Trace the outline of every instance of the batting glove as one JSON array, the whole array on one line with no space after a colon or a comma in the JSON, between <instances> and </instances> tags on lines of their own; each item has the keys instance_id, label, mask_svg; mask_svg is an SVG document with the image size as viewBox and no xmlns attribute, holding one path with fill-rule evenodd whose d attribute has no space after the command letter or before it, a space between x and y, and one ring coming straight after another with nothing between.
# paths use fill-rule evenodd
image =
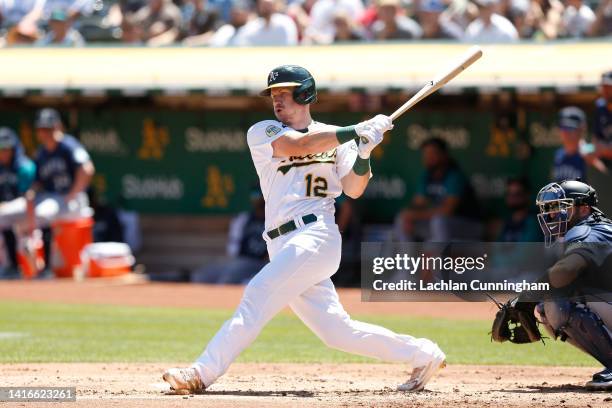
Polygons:
<instances>
[{"instance_id":1,"label":"batting glove","mask_svg":"<svg viewBox=\"0 0 612 408\"><path fill-rule=\"evenodd\" d=\"M366 159L370 157L371 152L383 139L383 133L373 128L363 131L360 137L358 145L358 153L361 158Z\"/></svg>"},{"instance_id":2,"label":"batting glove","mask_svg":"<svg viewBox=\"0 0 612 408\"><path fill-rule=\"evenodd\" d=\"M394 128L393 127L392 121L390 117L380 114L378 115L368 121L372 127L379 131L383 133Z\"/></svg>"}]
</instances>

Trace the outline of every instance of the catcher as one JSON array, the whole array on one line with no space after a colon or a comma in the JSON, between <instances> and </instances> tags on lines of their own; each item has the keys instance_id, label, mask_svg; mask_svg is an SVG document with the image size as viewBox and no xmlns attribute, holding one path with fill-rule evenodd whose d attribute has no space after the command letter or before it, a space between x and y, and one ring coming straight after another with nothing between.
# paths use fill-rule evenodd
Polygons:
<instances>
[{"instance_id":1,"label":"catcher","mask_svg":"<svg viewBox=\"0 0 612 408\"><path fill-rule=\"evenodd\" d=\"M594 281L601 285L602 278L607 279L612 262L612 223L597 207L597 194L593 187L580 181L567 180L560 183L552 183L545 186L539 191L536 203L539 209L538 220L545 236L545 245L550 246L562 238L565 245L563 256L548 271L544 279L550 283L555 297L540 303L529 301L529 294L524 292L518 297L501 306L493 324L492 339L499 342L508 340L514 343L527 343L541 340L538 323L542 324L551 337L569 343L593 357L604 366L604 370L593 375L593 379L585 384L588 390L612 390L612 304L609 293L587 297L583 288ZM539 316L539 322L535 317L534 308ZM598 301L588 301L595 297Z\"/></svg>"}]
</instances>

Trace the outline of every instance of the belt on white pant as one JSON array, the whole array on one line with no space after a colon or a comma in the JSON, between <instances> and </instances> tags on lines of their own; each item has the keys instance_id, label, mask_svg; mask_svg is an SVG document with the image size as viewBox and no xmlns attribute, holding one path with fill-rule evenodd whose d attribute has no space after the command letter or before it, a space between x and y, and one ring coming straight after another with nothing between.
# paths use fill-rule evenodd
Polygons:
<instances>
[{"instance_id":1,"label":"belt on white pant","mask_svg":"<svg viewBox=\"0 0 612 408\"><path fill-rule=\"evenodd\" d=\"M270 240L272 240L280 236L284 235L293 231L303 226L317 221L317 216L311 213L307 215L300 217L283 224L276 228L270 230L265 233Z\"/></svg>"}]
</instances>

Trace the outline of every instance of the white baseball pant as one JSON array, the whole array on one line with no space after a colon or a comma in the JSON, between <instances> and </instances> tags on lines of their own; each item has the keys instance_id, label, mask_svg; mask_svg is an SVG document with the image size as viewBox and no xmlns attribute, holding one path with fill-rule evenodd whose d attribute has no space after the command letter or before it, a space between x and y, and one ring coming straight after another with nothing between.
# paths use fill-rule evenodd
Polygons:
<instances>
[{"instance_id":1,"label":"white baseball pant","mask_svg":"<svg viewBox=\"0 0 612 408\"><path fill-rule=\"evenodd\" d=\"M270 261L246 286L241 302L232 317L226 321L193 365L205 385L209 386L222 376L241 352L253 342L267 322L288 304L296 315L328 346L347 352L393 362L404 362L414 367L422 366L441 353L437 345L428 339L398 334L380 326L352 320L341 304L330 277L335 273L340 263L341 249L341 236L332 216L319 216L317 221L268 242Z\"/></svg>"}]
</instances>

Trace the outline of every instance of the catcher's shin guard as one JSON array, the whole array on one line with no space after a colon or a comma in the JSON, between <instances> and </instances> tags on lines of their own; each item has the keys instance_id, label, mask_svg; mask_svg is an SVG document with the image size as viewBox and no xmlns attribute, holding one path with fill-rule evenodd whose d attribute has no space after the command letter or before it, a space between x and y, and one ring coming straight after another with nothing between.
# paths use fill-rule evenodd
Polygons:
<instances>
[{"instance_id":1,"label":"catcher's shin guard","mask_svg":"<svg viewBox=\"0 0 612 408\"><path fill-rule=\"evenodd\" d=\"M600 318L585 305L575 303L568 301L558 300L560 301L544 302L542 307L538 307L539 311L544 311L545 325L549 325L555 336L559 338L563 341L567 341L593 357L606 367L612 367L612 335L602 322Z\"/></svg>"}]
</instances>

